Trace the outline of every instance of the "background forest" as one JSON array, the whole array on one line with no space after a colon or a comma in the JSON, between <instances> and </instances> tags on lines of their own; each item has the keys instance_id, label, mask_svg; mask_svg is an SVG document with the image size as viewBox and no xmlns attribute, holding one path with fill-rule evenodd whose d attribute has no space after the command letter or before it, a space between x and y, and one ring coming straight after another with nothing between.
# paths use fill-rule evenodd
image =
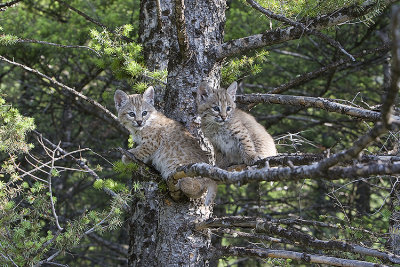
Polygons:
<instances>
[{"instance_id":1,"label":"background forest","mask_svg":"<svg viewBox=\"0 0 400 267\"><path fill-rule=\"evenodd\" d=\"M154 176L154 170L140 164L123 165L118 147L127 148L133 146L127 131L112 118L115 113L113 96L116 89L139 94L152 84L158 92L157 107L162 110L169 107L162 93L167 83L167 66L149 65L146 61L150 52L141 45L143 27L138 24L143 18L140 1L104 0L77 1L19 0L0 4L0 266L127 266L130 242L129 228L132 217L128 207L143 198L144 177ZM225 87L234 81L239 81L238 105L252 114L273 135L280 156L269 162L272 167L308 164L351 147L353 142L370 130L379 118L384 96L391 83L391 6L377 0L375 7L363 17L321 31L326 38L305 34L297 40L282 42L225 58L222 62L221 85ZM210 222L212 245L222 251L219 257L210 259L210 266L307 266L304 259L279 255L259 256L255 249L289 250L366 262L392 265L400 261L390 259L400 248L397 225L399 217L398 176L389 174L374 176L328 177L242 184L220 184L212 216L226 219L224 229L222 219ZM284 22L269 18L249 5L253 1L231 0L227 2L224 42L285 26ZM363 2L354 0L332 1L259 1L264 7L287 18L299 21ZM399 133L394 128L378 138L347 164L352 167L361 162L398 161ZM253 218L272 223L276 229L266 233L255 232ZM256 93L272 93L261 101L245 97ZM166 195L164 183L158 181L160 190ZM357 248L348 249L342 244L354 244ZM239 247L248 251L227 251ZM337 246L327 241L343 241ZM286 233L291 232L300 233L297 237ZM361 247L374 251L366 253ZM234 224L242 219L242 225Z\"/></svg>"}]
</instances>

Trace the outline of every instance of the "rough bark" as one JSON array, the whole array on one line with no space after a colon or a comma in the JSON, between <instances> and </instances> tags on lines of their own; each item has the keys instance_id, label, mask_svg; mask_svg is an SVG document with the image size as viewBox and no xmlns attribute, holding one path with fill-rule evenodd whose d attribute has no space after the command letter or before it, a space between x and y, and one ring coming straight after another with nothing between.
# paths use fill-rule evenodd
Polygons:
<instances>
[{"instance_id":1,"label":"rough bark","mask_svg":"<svg viewBox=\"0 0 400 267\"><path fill-rule=\"evenodd\" d=\"M223 42L223 32L225 21L225 12L226 6L225 1L219 0L213 1L186 1L185 4L180 6L180 11L184 6L184 10L180 12L178 27L176 27L177 34L183 38L178 43L178 39L174 38L171 43L170 58L168 69L168 83L165 98L167 116L171 117L185 124L192 132L196 132L196 126L193 122L196 116L196 112L194 100L198 85L203 80L207 80L211 86L219 87L220 81L220 75L221 63L216 61L215 57L207 52L210 48L219 45ZM187 22L182 26L181 20Z\"/></svg>"},{"instance_id":2,"label":"rough bark","mask_svg":"<svg viewBox=\"0 0 400 267\"><path fill-rule=\"evenodd\" d=\"M195 114L194 94L200 81L207 78L215 86L219 85L220 79L220 63L216 63L206 52L209 47L221 44L223 36L223 28L225 20L225 1L168 1L146 0L141 2L141 39L144 45L145 57L149 69L161 69L168 65L168 80L166 92L164 99L164 111L167 116L185 123L193 133L197 128L193 121ZM144 184L143 192L144 197L134 201L132 205L132 214L130 222L130 237L129 266L208 266L209 256L208 252L211 241L208 231L197 231L193 228L194 224L210 218L212 211L212 207L203 205L202 201L183 201L179 203L172 201L165 192L160 191L156 182L149 182Z\"/></svg>"}]
</instances>

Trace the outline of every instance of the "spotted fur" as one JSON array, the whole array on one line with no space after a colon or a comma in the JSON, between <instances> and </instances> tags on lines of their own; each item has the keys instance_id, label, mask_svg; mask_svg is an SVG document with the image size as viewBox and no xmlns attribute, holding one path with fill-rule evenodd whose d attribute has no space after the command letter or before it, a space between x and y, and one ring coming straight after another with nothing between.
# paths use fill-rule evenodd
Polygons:
<instances>
[{"instance_id":1,"label":"spotted fur","mask_svg":"<svg viewBox=\"0 0 400 267\"><path fill-rule=\"evenodd\" d=\"M210 141L214 148L216 165L222 168L226 168L233 165L245 164L250 165L254 164L257 160L270 156L275 156L277 152L273 139L263 126L258 123L253 116L237 108L235 102L235 96L237 88L237 82L232 83L227 89L212 89L206 82L202 82L199 87L197 93L197 102L198 112L201 118L201 127L204 134Z\"/></svg>"},{"instance_id":2,"label":"spotted fur","mask_svg":"<svg viewBox=\"0 0 400 267\"><path fill-rule=\"evenodd\" d=\"M207 153L201 149L197 141L182 125L175 121L166 117L161 113L155 110L153 105L154 93L154 89L150 87L144 92L143 96L139 94L128 95L119 89L115 93L114 98L119 120L131 133L134 141L137 146L129 151L134 154L137 159L147 164L151 164L160 172L162 176L168 183L173 198L179 198L177 191L181 191L190 198L200 198L206 190L207 191L206 200L207 205L212 202L216 192L216 186L215 182L207 178L186 177L182 178L178 181L171 179L176 173L176 169L180 166L201 162L209 163L209 157Z\"/></svg>"}]
</instances>

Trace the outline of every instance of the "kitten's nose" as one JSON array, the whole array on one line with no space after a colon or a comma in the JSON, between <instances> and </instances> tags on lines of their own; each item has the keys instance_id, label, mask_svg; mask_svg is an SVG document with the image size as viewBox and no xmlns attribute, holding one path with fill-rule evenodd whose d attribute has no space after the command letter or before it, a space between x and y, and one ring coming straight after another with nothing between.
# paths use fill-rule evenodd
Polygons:
<instances>
[{"instance_id":1,"label":"kitten's nose","mask_svg":"<svg viewBox=\"0 0 400 267\"><path fill-rule=\"evenodd\" d=\"M138 120L140 121L136 121L139 127L140 125L141 127L142 121L143 120Z\"/></svg>"},{"instance_id":2,"label":"kitten's nose","mask_svg":"<svg viewBox=\"0 0 400 267\"><path fill-rule=\"evenodd\" d=\"M221 115L220 118L221 116L222 121L225 121L226 120L226 116Z\"/></svg>"}]
</instances>

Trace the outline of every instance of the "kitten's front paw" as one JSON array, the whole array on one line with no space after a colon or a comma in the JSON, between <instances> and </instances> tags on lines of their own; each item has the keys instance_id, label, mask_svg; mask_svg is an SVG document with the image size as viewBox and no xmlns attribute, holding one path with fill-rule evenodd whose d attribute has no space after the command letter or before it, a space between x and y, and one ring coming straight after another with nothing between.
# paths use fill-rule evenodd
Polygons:
<instances>
[{"instance_id":1,"label":"kitten's front paw","mask_svg":"<svg viewBox=\"0 0 400 267\"><path fill-rule=\"evenodd\" d=\"M181 191L187 196L190 198L200 198L205 191L205 186L197 179L189 177L184 177L186 178L181 178L178 182L178 186Z\"/></svg>"}]
</instances>

